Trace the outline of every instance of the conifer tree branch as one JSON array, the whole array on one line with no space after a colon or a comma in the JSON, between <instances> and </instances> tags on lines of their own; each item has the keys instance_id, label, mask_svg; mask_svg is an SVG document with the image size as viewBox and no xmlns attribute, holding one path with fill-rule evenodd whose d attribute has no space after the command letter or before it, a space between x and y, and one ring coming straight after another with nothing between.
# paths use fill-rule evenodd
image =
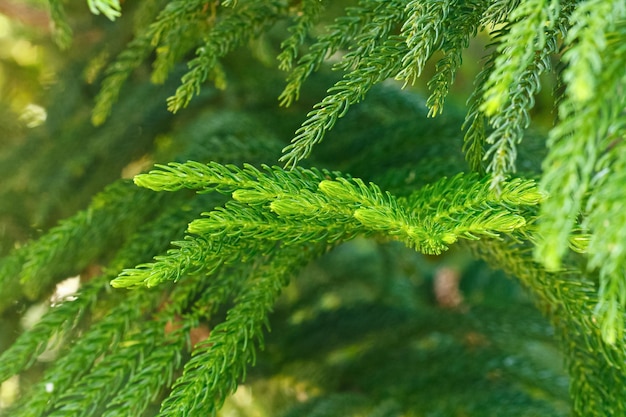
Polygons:
<instances>
[{"instance_id":1,"label":"conifer tree branch","mask_svg":"<svg viewBox=\"0 0 626 417\"><path fill-rule=\"evenodd\" d=\"M497 51L488 57L482 69L477 76L475 82L477 86L472 92L468 101L468 110L462 128L465 132L464 138L463 151L466 155L466 159L472 172L485 173L486 171L483 166L485 151L484 149L487 137L486 130L488 126L488 120L484 113L480 109L484 98L482 86L487 82L489 75L493 70L497 55ZM498 36L496 33L496 40Z\"/></svg>"},{"instance_id":2,"label":"conifer tree branch","mask_svg":"<svg viewBox=\"0 0 626 417\"><path fill-rule=\"evenodd\" d=\"M219 59L245 41L251 39L264 29L272 25L285 12L283 3L275 0L269 1L258 0L244 3L235 9L228 9L209 31L206 35L203 46L197 49L195 58L189 62L190 71L182 77L182 83L177 89L175 94L168 99L168 109L175 113L188 105L193 96L199 93L201 85L207 78L217 64Z\"/></svg>"},{"instance_id":3,"label":"conifer tree branch","mask_svg":"<svg viewBox=\"0 0 626 417\"><path fill-rule=\"evenodd\" d=\"M297 65L290 73L287 78L287 84L279 97L280 104L287 107L298 100L302 85L311 74L318 69L326 58L352 43L355 37L357 37L363 27L377 17L375 12L378 2L365 0L360 0L358 6L346 8L346 15L337 18L333 24L327 27L328 33L319 37L316 42L311 45L309 52L300 58Z\"/></svg>"},{"instance_id":4,"label":"conifer tree branch","mask_svg":"<svg viewBox=\"0 0 626 417\"><path fill-rule=\"evenodd\" d=\"M281 250L257 268L250 278L249 282L236 299L236 305L228 312L226 320L213 329L208 339L195 347L191 360L185 365L183 374L175 383L169 397L163 402L159 416L168 416L174 413L182 413L188 415L204 415L215 416L227 396L234 392L240 380L245 378L247 365L255 363L255 349L263 347L263 328L268 326L267 316L273 307L276 299L290 278L311 256L313 251L320 251L319 247L304 245Z\"/></svg>"},{"instance_id":5,"label":"conifer tree branch","mask_svg":"<svg viewBox=\"0 0 626 417\"><path fill-rule=\"evenodd\" d=\"M84 316L89 313L98 296L110 278L102 277L84 286L76 296L76 300L63 302L58 306L52 307L33 328L23 334L5 351L0 356L0 381L4 381L10 377L30 367L40 354L46 349L53 347L48 344L55 338L57 345L66 339L66 335L77 326Z\"/></svg>"},{"instance_id":6,"label":"conifer tree branch","mask_svg":"<svg viewBox=\"0 0 626 417\"><path fill-rule=\"evenodd\" d=\"M212 277L190 309L180 309L180 302L168 304L168 311L164 311L159 314L161 320L157 322L156 327L160 330L156 341L157 347L143 358L141 366L136 373L131 376L127 384L135 389L118 392L108 405L103 417L111 417L133 415L140 415L164 388L169 388L174 381L175 372L179 369L182 363L182 351L191 349L189 337L189 332L198 325L199 320L208 320L217 310L245 281L245 277L240 275L249 272L249 265L241 265L237 267L224 268ZM170 333L163 331L167 321L175 327ZM206 281L203 277L199 277L196 282ZM181 317L179 322L175 317Z\"/></svg>"},{"instance_id":7,"label":"conifer tree branch","mask_svg":"<svg viewBox=\"0 0 626 417\"><path fill-rule=\"evenodd\" d=\"M160 346L159 341L163 339L168 322L177 317L193 303L198 295L205 291L206 283L201 279L193 279L177 285L167 299L167 304L156 313L152 321L145 321L138 323L132 323L132 329L123 338L120 343L108 352L104 356L92 369L61 394L54 404L54 411L50 415L56 417L86 417L103 408L113 395L118 394L126 382L144 367L145 358L152 354ZM186 340L183 334L182 340Z\"/></svg>"},{"instance_id":8,"label":"conifer tree branch","mask_svg":"<svg viewBox=\"0 0 626 417\"><path fill-rule=\"evenodd\" d=\"M595 311L606 339L610 343L623 338L624 321L622 316L626 302L626 281L623 276L626 265L626 255L622 243L626 237L626 229L623 206L623 202L626 195L622 186L626 180L626 159L624 155L624 129L622 121L621 128L614 136L610 135L605 138L602 148L606 149L604 156L599 159L596 174L590 184L593 190L590 194L585 210L587 214L583 222L583 228L592 232L586 250L589 260L587 268L590 272L598 271L600 280L598 304ZM614 109L621 112L623 104Z\"/></svg>"},{"instance_id":9,"label":"conifer tree branch","mask_svg":"<svg viewBox=\"0 0 626 417\"><path fill-rule=\"evenodd\" d=\"M5 294L22 294L23 290L19 278L21 271L26 259L26 252L21 248L17 248L12 251L5 257L0 260L0 287ZM7 297L0 297L0 312L4 312L7 307L11 305L12 301Z\"/></svg>"},{"instance_id":10,"label":"conifer tree branch","mask_svg":"<svg viewBox=\"0 0 626 417\"><path fill-rule=\"evenodd\" d=\"M264 253L273 246L267 242L281 242L287 246L306 241L330 243L349 239L358 233L365 234L381 232L425 253L440 253L459 238L476 239L480 236L496 236L499 232L512 233L528 224L517 207L537 205L541 198L531 182L512 181L503 199L486 197L491 194L482 181L475 185L469 181L476 191L470 195L476 205L474 209L457 187L464 179L460 176L455 177L450 183L426 188L424 193L413 195L410 212L392 196L384 193L375 185L338 177L334 180L320 180L321 174L305 170L286 172L276 168L264 168L271 175L263 174L249 165L242 170L231 165L186 163L161 166L161 170L138 176L135 182L156 189L176 190L183 186L232 193L236 202L230 202L224 207L205 214L204 218L195 220L189 225L188 232L194 235L174 244L180 248L168 251L167 255L154 258L157 262L126 270L113 281L113 285L123 287L142 285L153 286L168 280L177 280L184 275L205 270L212 271L224 262L228 263L243 259L241 245L245 245L253 253ZM422 204L429 198L440 199L431 202L433 210ZM510 211L502 206L502 202L513 207ZM441 203L449 204L446 210Z\"/></svg>"},{"instance_id":11,"label":"conifer tree branch","mask_svg":"<svg viewBox=\"0 0 626 417\"><path fill-rule=\"evenodd\" d=\"M62 222L38 240L23 248L24 263L21 270L20 279L25 293L31 297L37 297L42 291L47 290L54 281L79 272L108 248L111 241L124 237L124 233L153 212L155 208L154 204L161 198L152 193L146 193L135 188L123 181L113 184L94 198L89 208Z\"/></svg>"},{"instance_id":12,"label":"conifer tree branch","mask_svg":"<svg viewBox=\"0 0 626 417\"><path fill-rule=\"evenodd\" d=\"M92 123L96 126L103 124L109 116L113 106L117 101L121 90L125 82L130 76L133 71L145 60L152 50L150 33L139 33L119 55L114 63L106 69L104 78L101 89L96 97L94 106L92 112Z\"/></svg>"},{"instance_id":13,"label":"conifer tree branch","mask_svg":"<svg viewBox=\"0 0 626 417\"><path fill-rule=\"evenodd\" d=\"M160 294L155 292L149 293L143 289L132 294L127 302L120 305L115 314L109 315L92 325L91 330L64 352L64 355L55 361L54 366L50 367L45 373L42 380L35 385L30 396L23 397L21 401L16 404L12 412L14 416L21 417L36 415L44 415L50 412L54 403L76 380L89 371L97 359L103 354L116 346L131 327L131 324L158 301Z\"/></svg>"},{"instance_id":14,"label":"conifer tree branch","mask_svg":"<svg viewBox=\"0 0 626 417\"><path fill-rule=\"evenodd\" d=\"M511 22L506 33L501 37L498 49L499 54L494 63L494 68L484 86L484 98L481 108L488 117L503 111L506 107L511 91L515 90L523 78L522 74L535 60L536 52L545 55L544 50L547 41L546 30L551 28L559 17L559 2L543 0L531 0L520 4L512 13L510 17Z\"/></svg>"},{"instance_id":15,"label":"conifer tree branch","mask_svg":"<svg viewBox=\"0 0 626 417\"><path fill-rule=\"evenodd\" d=\"M318 20L325 6L324 2L320 0L303 0L295 12L294 21L293 25L289 27L290 36L281 42L281 52L277 57L279 64L279 69L290 72L299 54L299 49L304 45L305 39L312 27Z\"/></svg>"},{"instance_id":16,"label":"conifer tree branch","mask_svg":"<svg viewBox=\"0 0 626 417\"><path fill-rule=\"evenodd\" d=\"M209 80L224 88L228 71L234 70L235 94L214 94L199 118L191 111L173 136L190 146L176 157L169 136L132 148L160 159L210 161L167 164L134 178L136 185L158 191L194 190L175 194L142 193L118 183L98 196L87 209L55 226L39 240L20 247L0 262L0 289L9 294L41 301L54 282L96 262L107 261L103 275L82 287L77 300L56 306L0 356L0 380L29 369L51 339L77 338L70 346L60 346L59 357L9 412L13 416L106 416L140 415L169 388L173 391L161 405L161 415L214 415L242 380L262 341L263 325L289 275L328 248L358 236L397 240L425 254L440 254L461 239L493 265L511 272L538 297L540 307L553 323L566 355L574 417L626 416L626 350L623 345L626 302L626 216L623 211L625 173L626 3L615 0L584 0L579 2L491 0L359 0L328 25L322 0L148 0L140 7L115 0L86 0L90 12L115 20L123 8L137 22L128 26L137 35L106 72L92 117L93 124L102 124L120 98L120 113L132 108L119 92L130 75L154 52L152 82L162 82L195 48L196 54L168 106L174 112L186 107ZM375 118L359 111L339 136L348 142L321 153L325 164L359 173L367 182L335 172L297 167L343 116L376 85L390 78L413 84L431 57L443 54L430 81L429 116L440 112L470 41L480 31L492 35L491 54L482 67L465 120L465 155L474 174L462 174L415 189L446 170L460 170L452 152L436 140L453 135L446 116L415 135L406 132L425 127L396 116L396 105L379 104ZM306 117L280 159L290 170L260 164L275 156L269 149L279 141L264 132L278 120L262 98L274 82L263 85L229 53L260 35L267 50L276 49L280 69L290 71L280 104L289 105L298 99L303 83L327 61L343 75ZM550 133L540 188L531 180L510 177L517 165L517 152L542 154L525 133L543 73L560 59L563 91L557 101L559 119ZM33 158L5 190L22 189L45 158L57 184L70 177L73 167L84 168L111 144L103 129L79 158L57 167L48 154ZM190 332L232 300L234 304L184 366L184 353L191 350ZM61 0L49 0L58 45L68 47L72 35ZM52 137L59 135L56 157L78 131L50 118ZM309 410L337 412L341 398L323 399ZM136 288L129 293L105 290L110 278L114 287L149 287L172 281L157 292ZM424 103L416 98L412 116L425 117ZM375 403L368 411L401 412ZM344 410L365 412L366 407L357 401ZM235 111L214 110L235 103ZM0 298L0 310L13 301ZM36 140L23 147L21 156L26 154ZM344 7L333 3L329 15ZM243 117L243 106L255 114ZM278 132L290 122L279 121Z\"/></svg>"},{"instance_id":17,"label":"conifer tree branch","mask_svg":"<svg viewBox=\"0 0 626 417\"><path fill-rule=\"evenodd\" d=\"M518 278L538 297L539 305L551 318L558 332L567 355L567 360L571 378L570 390L574 399L573 406L574 415L598 417L613 413L620 414L626 412L626 406L624 384L626 380L626 354L622 346L608 343L595 317L594 310L598 300L597 290L589 278L574 269L563 269L557 272L546 271L541 265L531 261L529 255L530 249L511 242L496 242L486 239L471 245L479 256L490 264L501 269ZM607 383L616 388L619 392L608 390L601 388Z\"/></svg>"},{"instance_id":18,"label":"conifer tree branch","mask_svg":"<svg viewBox=\"0 0 626 417\"><path fill-rule=\"evenodd\" d=\"M550 59L552 54L557 52L556 32L552 29L560 20L558 2L538 0L524 3L514 11L511 17L512 23L501 39L493 70L482 87L484 96L480 108L489 119L489 123L494 129L485 141L492 145L485 155L485 159L490 160L487 171L493 174L492 186L497 190L508 173L515 172L516 148L523 138L523 132L530 124L529 110L534 106L534 97L540 88L539 76L551 66Z\"/></svg>"},{"instance_id":19,"label":"conifer tree branch","mask_svg":"<svg viewBox=\"0 0 626 417\"><path fill-rule=\"evenodd\" d=\"M451 8L451 2L447 0L436 0L425 2L413 0L406 5L407 18L402 28L401 35L406 41L408 51L402 59L402 68L394 78L402 80L407 84L413 84L420 75L427 61L435 50L441 48L445 31L444 26Z\"/></svg>"},{"instance_id":20,"label":"conifer tree branch","mask_svg":"<svg viewBox=\"0 0 626 417\"><path fill-rule=\"evenodd\" d=\"M373 49L370 55L362 58L357 69L345 75L343 79L328 90L330 94L314 106L314 110L307 114L307 119L297 131L290 144L283 149L283 155L280 159L286 166L291 168L311 153L312 147L322 141L326 133L333 127L337 120L345 115L350 106L361 101L370 89L376 84L394 75L400 67L402 57L406 52L406 46L402 39L398 37L391 36L387 41Z\"/></svg>"},{"instance_id":21,"label":"conifer tree branch","mask_svg":"<svg viewBox=\"0 0 626 417\"><path fill-rule=\"evenodd\" d=\"M92 14L97 15L102 14L112 21L121 16L121 8L119 0L87 0L88 6Z\"/></svg>"},{"instance_id":22,"label":"conifer tree branch","mask_svg":"<svg viewBox=\"0 0 626 417\"><path fill-rule=\"evenodd\" d=\"M560 123L550 131L548 145L550 150L543 163L544 169L541 186L551 197L543 204L539 232L542 238L535 251L535 257L550 269L557 269L567 248L568 238L582 207L601 149L601 144L619 120L618 116L622 99L613 93L624 87L623 71L615 67L611 52L601 57L598 52L606 47L606 33L615 29L615 22L626 13L624 5L611 2L604 3L600 9L589 10L597 3L588 1L574 10L572 17L579 18L565 40L571 47L563 57L570 65L563 75L568 88L559 108ZM594 94L590 96L583 85L585 77L594 76L599 80ZM586 21L593 18L593 23Z\"/></svg>"},{"instance_id":23,"label":"conifer tree branch","mask_svg":"<svg viewBox=\"0 0 626 417\"><path fill-rule=\"evenodd\" d=\"M373 8L370 12L372 15L371 19L364 21L355 37L352 44L348 45L348 52L342 56L340 61L333 65L334 70L350 71L358 68L360 62L364 56L369 56L375 48L391 35L396 28L403 20L405 16L405 1L390 0L388 1L374 1L370 2Z\"/></svg>"},{"instance_id":24,"label":"conifer tree branch","mask_svg":"<svg viewBox=\"0 0 626 417\"><path fill-rule=\"evenodd\" d=\"M470 1L459 5L453 4L453 13L448 17L443 35L442 51L445 55L436 63L436 73L428 83L428 87L431 93L427 100L429 111L428 116L433 117L443 112L443 104L448 94L450 86L454 81L457 70L461 67L463 51L468 47L470 39L476 35L480 24L480 19L483 11L484 1Z\"/></svg>"},{"instance_id":25,"label":"conifer tree branch","mask_svg":"<svg viewBox=\"0 0 626 417\"><path fill-rule=\"evenodd\" d=\"M68 49L72 42L73 31L72 30L68 23L65 10L61 0L48 0L50 15L53 26L53 37L56 44L62 49Z\"/></svg>"}]
</instances>

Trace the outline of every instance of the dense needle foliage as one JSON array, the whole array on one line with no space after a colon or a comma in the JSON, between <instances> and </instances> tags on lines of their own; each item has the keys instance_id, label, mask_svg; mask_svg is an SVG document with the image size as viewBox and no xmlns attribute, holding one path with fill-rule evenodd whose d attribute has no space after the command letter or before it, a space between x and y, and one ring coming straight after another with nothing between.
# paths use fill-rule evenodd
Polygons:
<instances>
[{"instance_id":1,"label":"dense needle foliage","mask_svg":"<svg viewBox=\"0 0 626 417\"><path fill-rule=\"evenodd\" d=\"M17 224L0 240L0 313L19 315L40 301L49 308L30 329L13 334L0 357L0 382L21 376L19 398L5 412L7 416L163 416L260 415L244 406L251 401L270 415L479 416L626 416L626 349L624 345L624 308L626 304L626 143L623 139L626 102L626 5L623 1L387 0L330 1L320 0L89 0L85 3L48 0L53 38L58 47L55 79L45 86L46 122L6 124L0 158L2 224ZM453 283L445 298L438 287L447 267L439 267L434 254L458 268L477 258L517 279L530 292L536 311L513 283L503 283L474 262L464 282L465 300ZM464 116L447 101L469 47L486 46ZM553 123L543 136L531 127L541 87L553 88ZM47 302L57 283L80 273L80 291L63 302ZM16 110L3 103L0 118L11 120ZM46 231L31 239L24 239L33 224ZM410 90L426 76L424 96ZM428 289L434 274L435 295Z\"/></svg>"}]
</instances>

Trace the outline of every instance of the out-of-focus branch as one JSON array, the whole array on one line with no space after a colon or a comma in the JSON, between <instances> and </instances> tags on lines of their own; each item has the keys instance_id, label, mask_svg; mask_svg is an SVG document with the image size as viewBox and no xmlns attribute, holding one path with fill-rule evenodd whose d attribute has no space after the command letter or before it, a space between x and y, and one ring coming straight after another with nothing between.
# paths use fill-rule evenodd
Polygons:
<instances>
[{"instance_id":1,"label":"out-of-focus branch","mask_svg":"<svg viewBox=\"0 0 626 417\"><path fill-rule=\"evenodd\" d=\"M4 0L0 2L0 13L8 17L9 19L18 21L27 26L34 27L40 30L48 32L50 31L50 21L48 13L46 11L24 3L10 0Z\"/></svg>"}]
</instances>

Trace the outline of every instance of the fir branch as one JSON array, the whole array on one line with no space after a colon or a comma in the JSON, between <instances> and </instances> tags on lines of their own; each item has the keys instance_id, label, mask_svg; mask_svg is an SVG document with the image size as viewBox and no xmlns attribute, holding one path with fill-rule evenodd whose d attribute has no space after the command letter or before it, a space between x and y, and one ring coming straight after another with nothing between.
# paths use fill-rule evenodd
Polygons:
<instances>
[{"instance_id":1,"label":"fir branch","mask_svg":"<svg viewBox=\"0 0 626 417\"><path fill-rule=\"evenodd\" d=\"M268 326L268 315L282 289L298 268L311 257L310 246L306 245L283 249L270 258L269 262L259 266L253 274L250 281L237 297L235 306L229 310L226 320L213 329L208 339L195 347L192 358L185 366L183 374L176 382L169 397L163 402L159 416L167 416L173 413L195 416L206 415L215 416L227 396L234 392L240 380L245 379L246 369L249 363L255 364L255 348L263 346L262 328Z\"/></svg>"}]
</instances>

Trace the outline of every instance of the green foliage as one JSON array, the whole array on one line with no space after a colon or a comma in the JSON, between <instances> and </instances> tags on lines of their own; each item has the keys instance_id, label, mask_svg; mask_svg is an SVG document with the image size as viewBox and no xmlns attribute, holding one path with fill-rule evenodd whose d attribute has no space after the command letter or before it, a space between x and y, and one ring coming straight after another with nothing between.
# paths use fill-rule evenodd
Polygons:
<instances>
[{"instance_id":1,"label":"green foliage","mask_svg":"<svg viewBox=\"0 0 626 417\"><path fill-rule=\"evenodd\" d=\"M238 399L250 385L256 390L252 403L274 416L319 415L618 416L626 414L624 326L626 253L626 162L624 141L626 6L620 1L368 0L329 2L320 0L146 1L88 0L80 6L49 0L52 37L71 59L60 65L48 99L45 124L6 129L11 138L0 151L0 206L22 231L0 235L0 312L17 315L41 302L48 310L31 328L6 344L0 359L0 381L23 375L20 396L6 412L12 416L169 416L246 415ZM441 266L432 267L432 254L462 270L470 253L516 278L527 290L552 327L543 322L514 284L493 277L481 288L480 275L465 268L462 286L447 286L447 299L441 295ZM459 78L467 78L464 54L485 44L486 54L464 117L444 105ZM542 87L555 85L554 126L533 126ZM56 284L71 275L81 275L81 288L73 298L52 306L48 300ZM529 324L508 332L501 329L527 317ZM78 34L71 49L72 33L93 26L93 32ZM275 334L265 336L273 310ZM553 362L565 361L569 381ZM39 364L43 353L54 356L50 365ZM431 91L427 98L400 88ZM554 332L562 353L553 349L550 332ZM534 132L547 129L546 139Z\"/></svg>"}]
</instances>

